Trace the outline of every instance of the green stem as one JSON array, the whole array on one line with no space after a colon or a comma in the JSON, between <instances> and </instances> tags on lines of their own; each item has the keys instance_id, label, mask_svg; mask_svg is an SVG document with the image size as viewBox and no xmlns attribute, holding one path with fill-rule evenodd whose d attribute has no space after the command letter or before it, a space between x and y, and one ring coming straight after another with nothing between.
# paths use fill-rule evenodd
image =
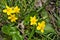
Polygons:
<instances>
[{"instance_id":1,"label":"green stem","mask_svg":"<svg viewBox=\"0 0 60 40\"><path fill-rule=\"evenodd\" d=\"M58 7L58 0L56 2L56 7ZM56 9L56 13L58 16L58 9Z\"/></svg>"},{"instance_id":2,"label":"green stem","mask_svg":"<svg viewBox=\"0 0 60 40\"><path fill-rule=\"evenodd\" d=\"M33 27L31 34L29 36L28 40L30 40L32 37L34 33L35 29L35 27Z\"/></svg>"},{"instance_id":3,"label":"green stem","mask_svg":"<svg viewBox=\"0 0 60 40\"><path fill-rule=\"evenodd\" d=\"M56 5L58 8L58 0L56 1Z\"/></svg>"},{"instance_id":4,"label":"green stem","mask_svg":"<svg viewBox=\"0 0 60 40\"><path fill-rule=\"evenodd\" d=\"M53 15L59 20L60 20L60 17L59 19L58 14L57 16L55 12Z\"/></svg>"},{"instance_id":5,"label":"green stem","mask_svg":"<svg viewBox=\"0 0 60 40\"><path fill-rule=\"evenodd\" d=\"M51 39L49 40L53 40L51 38L43 34L40 34L46 38Z\"/></svg>"}]
</instances>

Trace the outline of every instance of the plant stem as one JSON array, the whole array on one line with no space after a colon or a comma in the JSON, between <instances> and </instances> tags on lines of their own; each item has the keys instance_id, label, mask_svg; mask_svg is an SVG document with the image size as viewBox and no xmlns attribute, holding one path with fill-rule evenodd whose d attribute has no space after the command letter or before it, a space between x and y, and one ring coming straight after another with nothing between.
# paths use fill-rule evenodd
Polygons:
<instances>
[{"instance_id":1,"label":"plant stem","mask_svg":"<svg viewBox=\"0 0 60 40\"><path fill-rule=\"evenodd\" d=\"M58 0L56 2L56 13L58 16Z\"/></svg>"},{"instance_id":2,"label":"plant stem","mask_svg":"<svg viewBox=\"0 0 60 40\"><path fill-rule=\"evenodd\" d=\"M29 36L28 40L30 40L32 37L35 31L35 27L33 27L31 34Z\"/></svg>"}]
</instances>

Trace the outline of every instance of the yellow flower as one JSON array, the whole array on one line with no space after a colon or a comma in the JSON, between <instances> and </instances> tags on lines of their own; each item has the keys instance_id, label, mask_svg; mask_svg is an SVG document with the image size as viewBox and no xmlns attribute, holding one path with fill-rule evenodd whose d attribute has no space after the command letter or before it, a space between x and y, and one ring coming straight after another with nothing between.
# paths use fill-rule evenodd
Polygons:
<instances>
[{"instance_id":1,"label":"yellow flower","mask_svg":"<svg viewBox=\"0 0 60 40\"><path fill-rule=\"evenodd\" d=\"M16 22L17 19L19 19L14 16L16 15L11 15L7 18L11 20L11 22Z\"/></svg>"},{"instance_id":2,"label":"yellow flower","mask_svg":"<svg viewBox=\"0 0 60 40\"><path fill-rule=\"evenodd\" d=\"M10 7L6 5L6 9L3 10L4 13L7 13L7 15L11 15L12 11L12 7L11 9Z\"/></svg>"},{"instance_id":3,"label":"yellow flower","mask_svg":"<svg viewBox=\"0 0 60 40\"><path fill-rule=\"evenodd\" d=\"M30 17L30 23L31 21L30 25L36 25L36 23L38 20L37 21L36 16L32 17Z\"/></svg>"},{"instance_id":4,"label":"yellow flower","mask_svg":"<svg viewBox=\"0 0 60 40\"><path fill-rule=\"evenodd\" d=\"M20 9L20 7L19 9L17 5L13 10L14 13L19 13Z\"/></svg>"},{"instance_id":5,"label":"yellow flower","mask_svg":"<svg viewBox=\"0 0 60 40\"><path fill-rule=\"evenodd\" d=\"M45 26L45 21L40 22L42 23L39 22L37 28L37 30L40 30L43 34Z\"/></svg>"}]
</instances>

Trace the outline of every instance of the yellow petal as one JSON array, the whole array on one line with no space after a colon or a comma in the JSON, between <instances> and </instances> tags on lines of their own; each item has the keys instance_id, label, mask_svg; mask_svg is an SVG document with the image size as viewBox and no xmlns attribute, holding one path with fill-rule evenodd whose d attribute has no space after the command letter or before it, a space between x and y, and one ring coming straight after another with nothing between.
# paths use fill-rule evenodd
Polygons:
<instances>
[{"instance_id":1,"label":"yellow petal","mask_svg":"<svg viewBox=\"0 0 60 40\"><path fill-rule=\"evenodd\" d=\"M18 19L17 17L16 20Z\"/></svg>"},{"instance_id":2,"label":"yellow petal","mask_svg":"<svg viewBox=\"0 0 60 40\"><path fill-rule=\"evenodd\" d=\"M11 22L16 22L17 19L15 18L16 19L11 19Z\"/></svg>"},{"instance_id":3,"label":"yellow petal","mask_svg":"<svg viewBox=\"0 0 60 40\"><path fill-rule=\"evenodd\" d=\"M7 15L11 15L11 13L9 12L7 12Z\"/></svg>"},{"instance_id":4,"label":"yellow petal","mask_svg":"<svg viewBox=\"0 0 60 40\"><path fill-rule=\"evenodd\" d=\"M4 9L3 12L6 13L7 11L8 10Z\"/></svg>"},{"instance_id":5,"label":"yellow petal","mask_svg":"<svg viewBox=\"0 0 60 40\"><path fill-rule=\"evenodd\" d=\"M11 17L8 17L8 19L11 19Z\"/></svg>"},{"instance_id":6,"label":"yellow petal","mask_svg":"<svg viewBox=\"0 0 60 40\"><path fill-rule=\"evenodd\" d=\"M44 30L41 30L42 33L44 33Z\"/></svg>"},{"instance_id":7,"label":"yellow petal","mask_svg":"<svg viewBox=\"0 0 60 40\"><path fill-rule=\"evenodd\" d=\"M41 27L37 26L37 30L40 30L40 28Z\"/></svg>"},{"instance_id":8,"label":"yellow petal","mask_svg":"<svg viewBox=\"0 0 60 40\"><path fill-rule=\"evenodd\" d=\"M14 20L11 20L11 22L14 22Z\"/></svg>"},{"instance_id":9,"label":"yellow petal","mask_svg":"<svg viewBox=\"0 0 60 40\"><path fill-rule=\"evenodd\" d=\"M36 16L34 16L34 19L36 19Z\"/></svg>"},{"instance_id":10,"label":"yellow petal","mask_svg":"<svg viewBox=\"0 0 60 40\"><path fill-rule=\"evenodd\" d=\"M20 8L17 7L19 6L16 6L13 11L15 13L19 13L20 9Z\"/></svg>"},{"instance_id":11,"label":"yellow petal","mask_svg":"<svg viewBox=\"0 0 60 40\"><path fill-rule=\"evenodd\" d=\"M8 8L10 7L6 5L6 8Z\"/></svg>"},{"instance_id":12,"label":"yellow petal","mask_svg":"<svg viewBox=\"0 0 60 40\"><path fill-rule=\"evenodd\" d=\"M45 21L42 21L41 24L42 27L45 27Z\"/></svg>"},{"instance_id":13,"label":"yellow petal","mask_svg":"<svg viewBox=\"0 0 60 40\"><path fill-rule=\"evenodd\" d=\"M32 19L32 17L29 18Z\"/></svg>"},{"instance_id":14,"label":"yellow petal","mask_svg":"<svg viewBox=\"0 0 60 40\"><path fill-rule=\"evenodd\" d=\"M42 23L38 22L38 26L39 25Z\"/></svg>"},{"instance_id":15,"label":"yellow petal","mask_svg":"<svg viewBox=\"0 0 60 40\"><path fill-rule=\"evenodd\" d=\"M33 25L33 23L30 23L30 25Z\"/></svg>"},{"instance_id":16,"label":"yellow petal","mask_svg":"<svg viewBox=\"0 0 60 40\"><path fill-rule=\"evenodd\" d=\"M11 22L15 22L17 20L15 19L11 19Z\"/></svg>"},{"instance_id":17,"label":"yellow petal","mask_svg":"<svg viewBox=\"0 0 60 40\"><path fill-rule=\"evenodd\" d=\"M45 21L40 22L43 24L45 24Z\"/></svg>"}]
</instances>

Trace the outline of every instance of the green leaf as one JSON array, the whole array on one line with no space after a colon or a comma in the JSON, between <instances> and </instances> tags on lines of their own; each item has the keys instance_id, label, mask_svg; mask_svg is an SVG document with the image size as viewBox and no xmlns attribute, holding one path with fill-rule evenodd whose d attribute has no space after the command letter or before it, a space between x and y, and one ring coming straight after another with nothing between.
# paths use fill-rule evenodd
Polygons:
<instances>
[{"instance_id":1,"label":"green leaf","mask_svg":"<svg viewBox=\"0 0 60 40\"><path fill-rule=\"evenodd\" d=\"M12 40L23 40L22 36L15 34L17 35L14 35L12 36Z\"/></svg>"},{"instance_id":2,"label":"green leaf","mask_svg":"<svg viewBox=\"0 0 60 40\"><path fill-rule=\"evenodd\" d=\"M16 27L11 27L11 26L4 26L2 27L2 32L12 37L12 40L14 38L14 40L15 40L15 38L16 38L16 40L19 40L20 39L20 40L23 40L22 36L20 35L20 32L17 29ZM14 38L14 37L16 37ZM18 38L17 38L18 37Z\"/></svg>"},{"instance_id":3,"label":"green leaf","mask_svg":"<svg viewBox=\"0 0 60 40\"><path fill-rule=\"evenodd\" d=\"M29 24L30 16L31 15L27 15L24 20L24 25L28 25Z\"/></svg>"},{"instance_id":4,"label":"green leaf","mask_svg":"<svg viewBox=\"0 0 60 40\"><path fill-rule=\"evenodd\" d=\"M56 23L59 28L60 26L60 20L57 20L57 23Z\"/></svg>"},{"instance_id":5,"label":"green leaf","mask_svg":"<svg viewBox=\"0 0 60 40\"><path fill-rule=\"evenodd\" d=\"M7 38L3 38L3 40L11 40L11 39L8 35ZM8 37L9 37L9 38L8 39Z\"/></svg>"},{"instance_id":6,"label":"green leaf","mask_svg":"<svg viewBox=\"0 0 60 40\"><path fill-rule=\"evenodd\" d=\"M55 30L54 30L52 25L50 24L46 24L45 31L44 33L51 33L49 32L55 33Z\"/></svg>"},{"instance_id":7,"label":"green leaf","mask_svg":"<svg viewBox=\"0 0 60 40\"><path fill-rule=\"evenodd\" d=\"M7 34L11 35L17 33L15 32L19 30L16 29L16 27L4 26L3 25L2 30L5 34Z\"/></svg>"},{"instance_id":8,"label":"green leaf","mask_svg":"<svg viewBox=\"0 0 60 40\"><path fill-rule=\"evenodd\" d=\"M41 16L43 17L48 16L48 12L44 9L43 11L42 9Z\"/></svg>"}]
</instances>

